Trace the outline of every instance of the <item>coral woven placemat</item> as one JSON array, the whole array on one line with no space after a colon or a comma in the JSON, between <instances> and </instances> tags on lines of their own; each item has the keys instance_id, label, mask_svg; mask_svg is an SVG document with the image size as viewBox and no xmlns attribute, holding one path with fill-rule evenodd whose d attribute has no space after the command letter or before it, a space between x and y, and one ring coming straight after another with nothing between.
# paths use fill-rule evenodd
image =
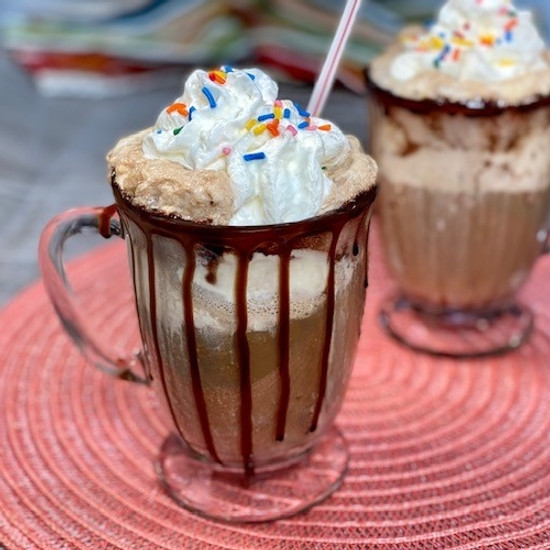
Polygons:
<instances>
[{"instance_id":1,"label":"coral woven placemat","mask_svg":"<svg viewBox=\"0 0 550 550\"><path fill-rule=\"evenodd\" d=\"M499 359L468 361L438 360L404 350L384 336L376 323L377 304L390 288L380 257L376 231L372 241L370 287L361 343L352 381L338 424L350 443L351 465L343 486L323 504L295 518L262 525L224 525L200 518L176 506L158 487L152 462L169 427L149 389L114 380L86 364L63 332L39 283L18 296L0 314L0 545L10 549L239 549L361 549L457 548L468 549L550 548L550 258L541 259L521 296L536 312L538 326L528 346ZM123 242L105 246L72 263L70 273L95 329L122 350L136 345L135 324Z\"/></svg>"}]
</instances>

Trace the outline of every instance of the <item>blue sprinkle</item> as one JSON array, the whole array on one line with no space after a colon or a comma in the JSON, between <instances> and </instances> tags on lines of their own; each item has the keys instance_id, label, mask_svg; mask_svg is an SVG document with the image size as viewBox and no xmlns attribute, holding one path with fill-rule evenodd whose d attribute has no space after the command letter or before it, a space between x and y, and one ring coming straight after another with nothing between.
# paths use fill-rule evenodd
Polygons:
<instances>
[{"instance_id":1,"label":"blue sprinkle","mask_svg":"<svg viewBox=\"0 0 550 550\"><path fill-rule=\"evenodd\" d=\"M211 108L215 108L217 105L215 100L214 97L211 92L207 87L203 87L202 90L203 93L206 97L207 98Z\"/></svg>"},{"instance_id":2,"label":"blue sprinkle","mask_svg":"<svg viewBox=\"0 0 550 550\"><path fill-rule=\"evenodd\" d=\"M257 153L251 153L243 155L243 159L246 161L261 160L266 158L266 156L264 152L259 152Z\"/></svg>"},{"instance_id":3,"label":"blue sprinkle","mask_svg":"<svg viewBox=\"0 0 550 550\"><path fill-rule=\"evenodd\" d=\"M156 134L161 134L162 133L162 129L157 129Z\"/></svg>"},{"instance_id":4,"label":"blue sprinkle","mask_svg":"<svg viewBox=\"0 0 550 550\"><path fill-rule=\"evenodd\" d=\"M441 64L445 59L445 58L451 50L451 46L447 44L446 44L439 54L434 60L433 63L436 68L439 68Z\"/></svg>"},{"instance_id":5,"label":"blue sprinkle","mask_svg":"<svg viewBox=\"0 0 550 550\"><path fill-rule=\"evenodd\" d=\"M299 129L303 129L309 126L309 122L305 121L301 123L298 126Z\"/></svg>"},{"instance_id":6,"label":"blue sprinkle","mask_svg":"<svg viewBox=\"0 0 550 550\"><path fill-rule=\"evenodd\" d=\"M247 73L248 77L249 76L251 80L255 80L255 78L256 78L254 74L251 73Z\"/></svg>"},{"instance_id":7,"label":"blue sprinkle","mask_svg":"<svg viewBox=\"0 0 550 550\"><path fill-rule=\"evenodd\" d=\"M295 103L295 106L299 114L304 117L309 117L310 115L310 113L303 109L299 104Z\"/></svg>"},{"instance_id":8,"label":"blue sprinkle","mask_svg":"<svg viewBox=\"0 0 550 550\"><path fill-rule=\"evenodd\" d=\"M261 122L265 120L272 119L276 118L274 113L269 113L267 114L261 115L257 117L257 119L260 123Z\"/></svg>"},{"instance_id":9,"label":"blue sprinkle","mask_svg":"<svg viewBox=\"0 0 550 550\"><path fill-rule=\"evenodd\" d=\"M189 109L188 116L188 120L191 121L192 119L192 115L195 110L196 112L196 108L195 106L191 106Z\"/></svg>"},{"instance_id":10,"label":"blue sprinkle","mask_svg":"<svg viewBox=\"0 0 550 550\"><path fill-rule=\"evenodd\" d=\"M227 73L233 72L233 67L228 65L226 65L222 67L222 70Z\"/></svg>"},{"instance_id":11,"label":"blue sprinkle","mask_svg":"<svg viewBox=\"0 0 550 550\"><path fill-rule=\"evenodd\" d=\"M512 42L513 40L513 35L512 31L508 30L505 33L505 40L508 42Z\"/></svg>"},{"instance_id":12,"label":"blue sprinkle","mask_svg":"<svg viewBox=\"0 0 550 550\"><path fill-rule=\"evenodd\" d=\"M291 112L289 108L285 108L283 112L283 116L285 119L289 119L290 118Z\"/></svg>"}]
</instances>

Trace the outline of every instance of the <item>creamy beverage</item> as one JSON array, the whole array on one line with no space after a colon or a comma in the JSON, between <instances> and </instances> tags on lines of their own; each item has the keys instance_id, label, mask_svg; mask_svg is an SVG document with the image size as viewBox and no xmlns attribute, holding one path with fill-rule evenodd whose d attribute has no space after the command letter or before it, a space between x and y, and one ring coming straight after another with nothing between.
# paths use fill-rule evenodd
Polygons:
<instances>
[{"instance_id":1,"label":"creamy beverage","mask_svg":"<svg viewBox=\"0 0 550 550\"><path fill-rule=\"evenodd\" d=\"M193 452L223 466L252 472L274 463L295 458L308 449L331 424L341 404L350 375L362 317L366 286L368 221L375 192L376 164L363 152L355 138L343 134L334 124L311 116L292 101L278 99L277 85L258 69L241 70L225 67L215 71L194 71L187 80L182 97L162 111L154 127L121 140L108 156L114 193L128 243L148 375L164 400L179 435Z\"/></svg>"},{"instance_id":2,"label":"creamy beverage","mask_svg":"<svg viewBox=\"0 0 550 550\"><path fill-rule=\"evenodd\" d=\"M473 115L465 109L462 113L455 105L447 110L441 105L407 105L379 89L373 91L377 104L371 111L374 128L372 148L381 165L381 183L380 198L386 257L400 286L412 299L429 304L435 308L467 308L491 307L510 297L525 280L541 251L550 198L550 160L545 145L550 145L550 109L543 100L523 110L508 107L495 114Z\"/></svg>"},{"instance_id":3,"label":"creamy beverage","mask_svg":"<svg viewBox=\"0 0 550 550\"><path fill-rule=\"evenodd\" d=\"M516 9L511 2L503 0L450 0L442 7L436 22L430 29L406 28L398 42L372 63L368 70L371 124L371 150L380 167L380 208L387 261L406 299L420 310L434 312L474 312L474 323L478 312L498 313L527 277L545 242L550 196L550 55L534 26L529 12Z\"/></svg>"}]
</instances>

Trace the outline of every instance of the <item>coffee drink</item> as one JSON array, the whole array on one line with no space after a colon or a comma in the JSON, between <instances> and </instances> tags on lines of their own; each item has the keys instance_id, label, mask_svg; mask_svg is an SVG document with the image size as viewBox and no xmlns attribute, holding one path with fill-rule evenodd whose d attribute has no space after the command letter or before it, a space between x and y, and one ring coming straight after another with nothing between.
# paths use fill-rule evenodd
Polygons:
<instances>
[{"instance_id":1,"label":"coffee drink","mask_svg":"<svg viewBox=\"0 0 550 550\"><path fill-rule=\"evenodd\" d=\"M372 152L382 166L380 199L386 258L401 289L415 302L427 304L434 310L447 308L458 309L490 308L510 298L527 278L543 247L550 201L550 161L546 147L550 142L550 102L546 98L518 107L499 107L489 103L474 110L449 103L405 100L379 88L371 81Z\"/></svg>"},{"instance_id":2,"label":"coffee drink","mask_svg":"<svg viewBox=\"0 0 550 550\"><path fill-rule=\"evenodd\" d=\"M508 1L450 0L444 4L435 23L429 29L405 28L399 41L371 63L367 73L370 110L370 148L380 167L380 208L384 247L388 265L401 291L400 309L404 299L417 313L437 315L449 325L469 320L475 330L509 311L520 311L514 304L514 294L526 280L545 243L550 196L550 55L534 26L530 12L518 10ZM523 336L506 337L511 342L524 341ZM407 333L418 333L407 320ZM531 326L526 313L524 327Z\"/></svg>"},{"instance_id":3,"label":"coffee drink","mask_svg":"<svg viewBox=\"0 0 550 550\"><path fill-rule=\"evenodd\" d=\"M264 73L223 68L213 72L196 71L188 78L184 95L161 113L156 127L123 139L108 155L114 193L128 242L148 374L164 400L179 435L194 453L227 467L244 468L249 472L302 455L332 423L344 396L359 335L367 277L367 232L377 167L352 137L347 137L327 121L316 119L292 102L276 99L274 84Z\"/></svg>"}]
</instances>

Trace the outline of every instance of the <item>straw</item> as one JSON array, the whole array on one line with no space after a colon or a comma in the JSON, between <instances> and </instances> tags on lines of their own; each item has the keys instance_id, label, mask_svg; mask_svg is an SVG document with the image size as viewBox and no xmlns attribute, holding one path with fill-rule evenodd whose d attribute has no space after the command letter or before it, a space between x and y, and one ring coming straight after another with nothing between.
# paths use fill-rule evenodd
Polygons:
<instances>
[{"instance_id":1,"label":"straw","mask_svg":"<svg viewBox=\"0 0 550 550\"><path fill-rule=\"evenodd\" d=\"M307 111L316 116L320 115L324 107L326 100L334 82L335 75L361 3L361 0L347 0L343 13L330 48L318 78L315 84L308 106Z\"/></svg>"}]
</instances>

